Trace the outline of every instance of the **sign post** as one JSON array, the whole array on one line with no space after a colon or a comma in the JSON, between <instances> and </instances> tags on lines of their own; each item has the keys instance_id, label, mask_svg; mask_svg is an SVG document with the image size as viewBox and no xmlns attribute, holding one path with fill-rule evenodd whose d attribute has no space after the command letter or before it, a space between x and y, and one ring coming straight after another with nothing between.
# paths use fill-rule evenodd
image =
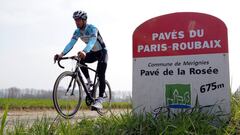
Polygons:
<instances>
[{"instance_id":1,"label":"sign post","mask_svg":"<svg viewBox=\"0 0 240 135\"><path fill-rule=\"evenodd\" d=\"M156 17L148 20L136 28L133 34L133 106L136 111L139 112L143 110L149 112L161 106L167 106L171 108L191 108L198 102L200 106L216 105L212 113L217 112L220 106L223 113L230 114L230 97L229 74L228 44L227 37L227 29L225 24L219 19L213 16L201 13L185 12L180 12Z\"/></svg>"}]
</instances>

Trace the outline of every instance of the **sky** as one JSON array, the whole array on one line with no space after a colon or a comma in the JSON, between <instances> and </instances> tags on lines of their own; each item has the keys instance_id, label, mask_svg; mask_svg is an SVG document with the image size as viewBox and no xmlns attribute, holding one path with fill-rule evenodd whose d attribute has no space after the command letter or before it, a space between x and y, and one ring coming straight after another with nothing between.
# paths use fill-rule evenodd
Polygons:
<instances>
[{"instance_id":1,"label":"sky","mask_svg":"<svg viewBox=\"0 0 240 135\"><path fill-rule=\"evenodd\" d=\"M51 90L55 80L59 74L65 70L71 70L74 66L74 62L71 61L63 63L67 69L60 69L57 65L53 63L53 56L62 51L71 38L73 33L76 28L72 15L75 10L83 10L87 12L88 16L88 23L96 26L99 30L107 46L109 58L106 76L110 83L113 90L132 91L132 35L135 29L141 24L147 20L157 16L178 12L198 12L212 15L224 21L228 29L229 60L230 72L230 83L233 93L240 85L240 64L239 60L240 40L240 20L239 15L240 9L236 0L143 0L67 0L1 0L0 11L0 84L0 88L7 88L11 87L26 88L44 89ZM85 44L79 40L68 55L74 55L80 50L84 48ZM92 68L97 65L91 64Z\"/></svg>"}]
</instances>

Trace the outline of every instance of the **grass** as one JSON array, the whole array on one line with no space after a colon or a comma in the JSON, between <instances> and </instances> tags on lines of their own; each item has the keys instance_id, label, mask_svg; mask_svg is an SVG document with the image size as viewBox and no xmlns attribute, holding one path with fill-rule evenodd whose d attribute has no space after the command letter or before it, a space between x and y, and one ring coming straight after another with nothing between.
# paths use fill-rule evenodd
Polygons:
<instances>
[{"instance_id":1,"label":"grass","mask_svg":"<svg viewBox=\"0 0 240 135\"><path fill-rule=\"evenodd\" d=\"M53 104L51 99L26 99L10 98L0 98L0 106L1 110L4 106L8 105L9 109L25 109L42 108L49 108L50 110L50 108L54 109Z\"/></svg>"},{"instance_id":2,"label":"grass","mask_svg":"<svg viewBox=\"0 0 240 135\"><path fill-rule=\"evenodd\" d=\"M4 131L4 127L6 126L6 122L8 109L8 105L7 107L6 105L5 110L2 117L0 117L1 123L0 131L0 135L3 135Z\"/></svg>"},{"instance_id":3,"label":"grass","mask_svg":"<svg viewBox=\"0 0 240 135\"><path fill-rule=\"evenodd\" d=\"M0 109L4 109L4 105L5 106L7 105L10 110L13 109L21 109L19 110L26 109L43 109L41 108L48 109L54 109L53 103L52 99L26 99L8 98L0 98ZM112 108L131 108L131 104L127 102L115 102L111 103ZM83 99L81 109L88 109L87 105L86 105L84 100Z\"/></svg>"},{"instance_id":4,"label":"grass","mask_svg":"<svg viewBox=\"0 0 240 135\"><path fill-rule=\"evenodd\" d=\"M240 134L240 97L232 97L231 106L231 118L227 121L222 121L217 115L213 115L199 112L197 109L190 114L185 112L182 112L176 115L170 117L161 113L159 115L155 116L150 113L145 114L147 115L140 114L136 114L130 111L126 111L126 113L118 115L113 114L109 116L99 117L95 119L86 118L81 120L80 122L71 122L68 120L60 119L59 121L55 122L47 118L38 119L29 127L18 122L13 129L5 129L6 134L20 134L46 135L44 134L61 135L67 134L70 135L99 135L97 134L112 135L134 134L145 135L149 134L154 135L169 135L167 134L176 135L203 135L223 135L221 134L231 135ZM6 116L2 116L1 118L3 122L1 123L6 123ZM4 126L6 124L1 124Z\"/></svg>"}]
</instances>

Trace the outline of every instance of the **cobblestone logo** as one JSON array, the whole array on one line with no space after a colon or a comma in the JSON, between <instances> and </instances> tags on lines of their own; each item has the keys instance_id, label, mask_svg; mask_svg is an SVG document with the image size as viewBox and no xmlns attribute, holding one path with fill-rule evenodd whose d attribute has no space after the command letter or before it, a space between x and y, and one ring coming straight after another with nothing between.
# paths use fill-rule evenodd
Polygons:
<instances>
[{"instance_id":1,"label":"cobblestone logo","mask_svg":"<svg viewBox=\"0 0 240 135\"><path fill-rule=\"evenodd\" d=\"M166 84L166 92L165 90L166 101L167 105L173 108L187 108L191 107L191 88L190 84Z\"/></svg>"}]
</instances>

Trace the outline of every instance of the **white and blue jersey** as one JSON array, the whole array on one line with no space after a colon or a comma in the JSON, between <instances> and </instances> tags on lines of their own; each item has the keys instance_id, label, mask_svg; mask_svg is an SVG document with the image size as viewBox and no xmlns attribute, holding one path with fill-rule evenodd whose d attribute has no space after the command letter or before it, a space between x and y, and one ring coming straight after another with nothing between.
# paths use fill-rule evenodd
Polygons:
<instances>
[{"instance_id":1,"label":"white and blue jersey","mask_svg":"<svg viewBox=\"0 0 240 135\"><path fill-rule=\"evenodd\" d=\"M103 49L107 49L105 47L105 43L104 43L102 38L97 28L94 26L90 24L86 24L86 26L84 30L80 30L79 28L76 29L73 35L71 40L66 46L63 51L63 54L66 55L73 47L79 38L88 45L82 50L86 53L87 53L91 51L96 52Z\"/></svg>"}]
</instances>

